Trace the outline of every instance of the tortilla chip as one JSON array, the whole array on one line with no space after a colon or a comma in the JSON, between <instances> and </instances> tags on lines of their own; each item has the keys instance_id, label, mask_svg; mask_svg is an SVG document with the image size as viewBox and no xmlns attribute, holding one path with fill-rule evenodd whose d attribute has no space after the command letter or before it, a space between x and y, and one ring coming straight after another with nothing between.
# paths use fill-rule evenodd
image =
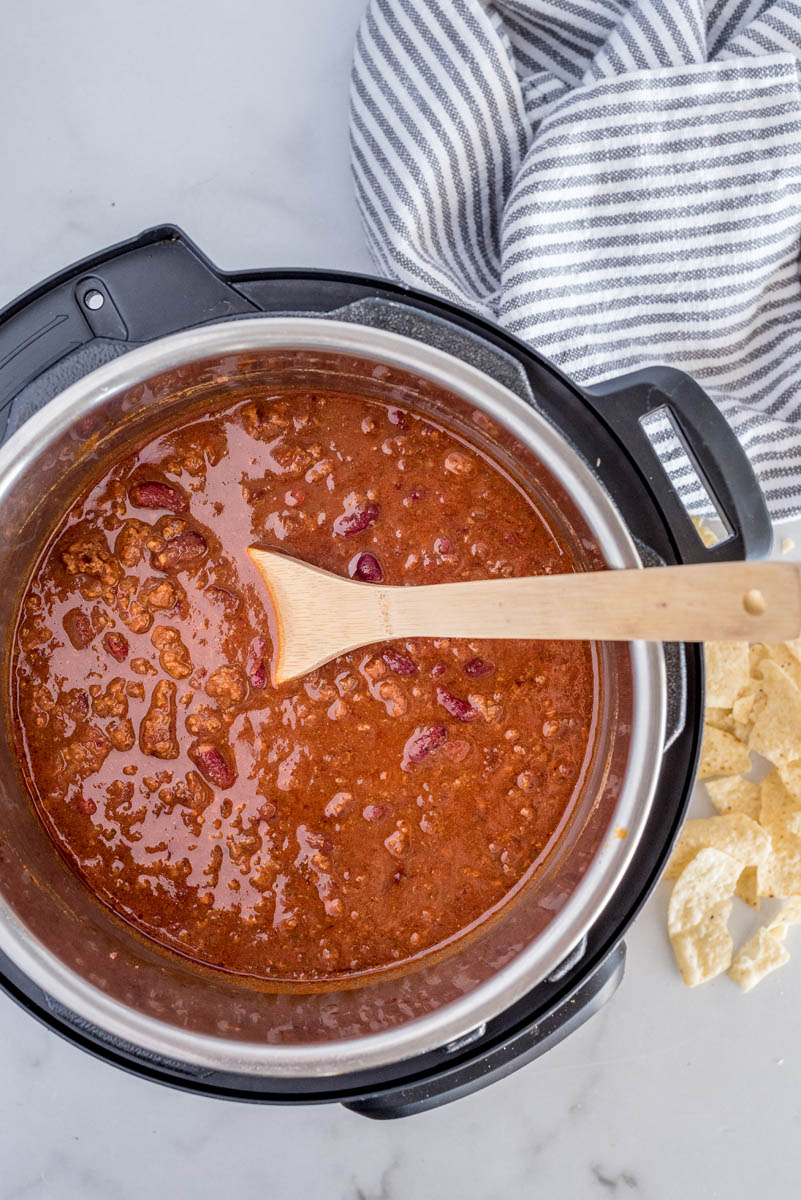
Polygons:
<instances>
[{"instance_id":1,"label":"tortilla chip","mask_svg":"<svg viewBox=\"0 0 801 1200\"><path fill-rule=\"evenodd\" d=\"M701 850L681 873L673 889L668 907L668 933L685 985L693 987L723 972L731 963L732 941L727 925L732 905L731 899L741 870L740 862L714 847Z\"/></svg>"},{"instance_id":2,"label":"tortilla chip","mask_svg":"<svg viewBox=\"0 0 801 1200\"><path fill-rule=\"evenodd\" d=\"M738 880L735 891L735 895L757 911L760 906L760 900L758 882L758 869L755 865L744 868Z\"/></svg>"},{"instance_id":3,"label":"tortilla chip","mask_svg":"<svg viewBox=\"0 0 801 1200\"><path fill-rule=\"evenodd\" d=\"M742 868L741 862L717 848L707 847L698 852L680 873L672 892L668 907L668 931L671 936L684 932L698 924L706 914L722 902L731 899Z\"/></svg>"},{"instance_id":4,"label":"tortilla chip","mask_svg":"<svg viewBox=\"0 0 801 1200\"><path fill-rule=\"evenodd\" d=\"M801 688L801 661L790 648L793 643L778 643L766 645L768 657L778 665L789 677L800 690ZM761 670L764 664L764 659L759 669Z\"/></svg>"},{"instance_id":5,"label":"tortilla chip","mask_svg":"<svg viewBox=\"0 0 801 1200\"><path fill-rule=\"evenodd\" d=\"M780 940L784 940L789 926L801 924L801 897L793 897L787 901L773 919L767 926L768 931Z\"/></svg>"},{"instance_id":6,"label":"tortilla chip","mask_svg":"<svg viewBox=\"0 0 801 1200\"><path fill-rule=\"evenodd\" d=\"M801 839L791 834L780 834L772 836L773 851L769 861L758 868L758 890L761 897L776 899L781 898L788 898L801 893Z\"/></svg>"},{"instance_id":7,"label":"tortilla chip","mask_svg":"<svg viewBox=\"0 0 801 1200\"><path fill-rule=\"evenodd\" d=\"M686 821L664 874L676 881L668 908L668 933L685 984L694 987L728 969L731 977L746 992L790 959L784 943L790 924L801 924L801 639L779 643L749 645L712 642L705 648L709 705L706 710L699 778L704 779L710 800L719 815ZM785 899L782 909L741 947L732 961L732 940L727 927L734 895L757 910L763 897ZM751 768L750 750L762 755L774 766L760 785L743 777Z\"/></svg>"},{"instance_id":8,"label":"tortilla chip","mask_svg":"<svg viewBox=\"0 0 801 1200\"><path fill-rule=\"evenodd\" d=\"M790 956L783 944L790 925L801 924L801 897L795 897L787 902L771 921L757 931L739 951L730 970L730 975L745 991L749 991L768 974L789 961Z\"/></svg>"},{"instance_id":9,"label":"tortilla chip","mask_svg":"<svg viewBox=\"0 0 801 1200\"><path fill-rule=\"evenodd\" d=\"M785 766L779 767L778 770L781 780L787 790L801 807L801 761L797 760Z\"/></svg>"},{"instance_id":10,"label":"tortilla chip","mask_svg":"<svg viewBox=\"0 0 801 1200\"><path fill-rule=\"evenodd\" d=\"M705 786L712 803L719 813L741 812L758 822L761 804L759 784L745 779L740 776L732 776L708 781Z\"/></svg>"},{"instance_id":11,"label":"tortilla chip","mask_svg":"<svg viewBox=\"0 0 801 1200\"><path fill-rule=\"evenodd\" d=\"M770 838L757 822L741 812L733 812L721 816L691 819L685 822L665 871L665 877L669 879L677 878L698 854L711 847L734 859L742 869L747 866L759 866L768 860L771 850Z\"/></svg>"},{"instance_id":12,"label":"tortilla chip","mask_svg":"<svg viewBox=\"0 0 801 1200\"><path fill-rule=\"evenodd\" d=\"M722 730L733 735L736 725L730 708L706 707L704 718L706 725Z\"/></svg>"},{"instance_id":13,"label":"tortilla chip","mask_svg":"<svg viewBox=\"0 0 801 1200\"><path fill-rule=\"evenodd\" d=\"M727 925L733 901L726 901L709 910L698 924L687 931L671 936L671 942L676 960L684 982L689 987L695 987L723 973L731 965L733 944Z\"/></svg>"},{"instance_id":14,"label":"tortilla chip","mask_svg":"<svg viewBox=\"0 0 801 1200\"><path fill-rule=\"evenodd\" d=\"M772 659L766 658L761 663L759 669L762 675L761 691L765 697L765 705L756 713L749 741L749 748L761 754L776 766L786 766L798 759L801 745L801 693L792 680Z\"/></svg>"},{"instance_id":15,"label":"tortilla chip","mask_svg":"<svg viewBox=\"0 0 801 1200\"><path fill-rule=\"evenodd\" d=\"M732 707L731 713L734 723L742 725L748 724L751 720L754 708L756 697L756 691L748 691L737 699Z\"/></svg>"},{"instance_id":16,"label":"tortilla chip","mask_svg":"<svg viewBox=\"0 0 801 1200\"><path fill-rule=\"evenodd\" d=\"M759 894L766 897L785 898L801 895L801 838L793 831L801 808L792 793L786 788L778 771L773 769L761 783L760 824L770 837L771 853L766 861L759 864Z\"/></svg>"},{"instance_id":17,"label":"tortilla chip","mask_svg":"<svg viewBox=\"0 0 801 1200\"><path fill-rule=\"evenodd\" d=\"M720 540L717 534L706 522L702 517L692 516L691 519L698 533L699 537L705 546L709 548L717 545Z\"/></svg>"},{"instance_id":18,"label":"tortilla chip","mask_svg":"<svg viewBox=\"0 0 801 1200\"><path fill-rule=\"evenodd\" d=\"M739 984L744 992L748 992L770 973L788 962L790 956L780 939L770 932L768 927L762 926L739 950L729 970L730 977Z\"/></svg>"},{"instance_id":19,"label":"tortilla chip","mask_svg":"<svg viewBox=\"0 0 801 1200\"><path fill-rule=\"evenodd\" d=\"M704 729L704 737L699 768L699 778L703 779L716 775L740 774L750 770L751 764L748 747L731 734L707 724Z\"/></svg>"},{"instance_id":20,"label":"tortilla chip","mask_svg":"<svg viewBox=\"0 0 801 1200\"><path fill-rule=\"evenodd\" d=\"M781 772L774 768L762 780L760 786L760 810L759 821L770 833L774 827L783 827L787 819L801 808L797 799L784 783Z\"/></svg>"},{"instance_id":21,"label":"tortilla chip","mask_svg":"<svg viewBox=\"0 0 801 1200\"><path fill-rule=\"evenodd\" d=\"M743 689L750 684L750 663L748 643L722 642L708 642L704 647L706 667L706 701L709 706L731 708Z\"/></svg>"},{"instance_id":22,"label":"tortilla chip","mask_svg":"<svg viewBox=\"0 0 801 1200\"><path fill-rule=\"evenodd\" d=\"M801 638L787 641L781 644L787 649L787 651L791 654L801 663Z\"/></svg>"}]
</instances>

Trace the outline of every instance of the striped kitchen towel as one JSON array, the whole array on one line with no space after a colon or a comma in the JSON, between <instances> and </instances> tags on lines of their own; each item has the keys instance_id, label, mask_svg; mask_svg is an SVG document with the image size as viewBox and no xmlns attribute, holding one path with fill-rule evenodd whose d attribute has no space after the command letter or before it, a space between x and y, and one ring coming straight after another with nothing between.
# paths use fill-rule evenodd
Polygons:
<instances>
[{"instance_id":1,"label":"striped kitchen towel","mask_svg":"<svg viewBox=\"0 0 801 1200\"><path fill-rule=\"evenodd\" d=\"M798 278L801 225L801 106L799 102L801 2L788 0L370 0L357 37L352 76L351 133L353 170L364 227L377 265L390 276L469 306L535 346L579 382L587 384L655 362L675 364L701 381L731 422L758 472L774 520L801 514L801 291ZM701 499L679 464L680 449L665 447L665 457L685 497L698 509Z\"/></svg>"}]
</instances>

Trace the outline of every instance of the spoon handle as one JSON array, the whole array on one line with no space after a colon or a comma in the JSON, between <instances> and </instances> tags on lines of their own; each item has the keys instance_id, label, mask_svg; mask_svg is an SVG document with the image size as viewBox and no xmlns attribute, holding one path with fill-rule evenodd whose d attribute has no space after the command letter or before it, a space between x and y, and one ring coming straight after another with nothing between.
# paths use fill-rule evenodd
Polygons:
<instances>
[{"instance_id":1,"label":"spoon handle","mask_svg":"<svg viewBox=\"0 0 801 1200\"><path fill-rule=\"evenodd\" d=\"M274 679L278 684L304 674L350 650L395 638L420 637L687 641L782 641L801 637L801 566L788 563L723 563L488 580L408 587L392 587L351 581L275 552L250 547L248 553L267 587L273 613Z\"/></svg>"},{"instance_id":2,"label":"spoon handle","mask_svg":"<svg viewBox=\"0 0 801 1200\"><path fill-rule=\"evenodd\" d=\"M384 637L437 636L441 637L691 641L731 640L778 641L801 637L801 567L795 564L748 562L609 571L481 581L403 588L377 588L385 615Z\"/></svg>"}]
</instances>

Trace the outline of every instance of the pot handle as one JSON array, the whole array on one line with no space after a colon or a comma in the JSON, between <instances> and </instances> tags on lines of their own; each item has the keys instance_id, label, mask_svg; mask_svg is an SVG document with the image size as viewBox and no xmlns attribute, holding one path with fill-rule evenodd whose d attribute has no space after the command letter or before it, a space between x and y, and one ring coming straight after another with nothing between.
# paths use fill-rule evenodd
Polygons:
<instances>
[{"instance_id":1,"label":"pot handle","mask_svg":"<svg viewBox=\"0 0 801 1200\"><path fill-rule=\"evenodd\" d=\"M583 389L584 398L625 447L667 519L682 562L727 561L768 557L772 547L772 530L766 502L746 453L730 426L703 388L692 377L671 366L653 366ZM704 546L643 425L643 418L665 412L677 437L730 536L711 547Z\"/></svg>"},{"instance_id":2,"label":"pot handle","mask_svg":"<svg viewBox=\"0 0 801 1200\"><path fill-rule=\"evenodd\" d=\"M97 340L120 344L124 349L195 324L258 312L258 307L233 287L179 228L169 225L151 228L136 237L107 248L47 279L0 311L0 439L5 428L9 406L24 387L68 355Z\"/></svg>"},{"instance_id":3,"label":"pot handle","mask_svg":"<svg viewBox=\"0 0 801 1200\"><path fill-rule=\"evenodd\" d=\"M475 1042L463 1040L464 1055L454 1046L454 1063L450 1069L439 1068L432 1076L423 1075L404 1084L370 1092L367 1096L344 1103L344 1107L360 1115L379 1121L415 1115L466 1096L506 1076L545 1053L581 1026L611 998L622 980L625 964L625 944L621 941L578 988L563 995L551 1010L534 1022L525 1023L502 1041L485 1050L477 1049Z\"/></svg>"}]
</instances>

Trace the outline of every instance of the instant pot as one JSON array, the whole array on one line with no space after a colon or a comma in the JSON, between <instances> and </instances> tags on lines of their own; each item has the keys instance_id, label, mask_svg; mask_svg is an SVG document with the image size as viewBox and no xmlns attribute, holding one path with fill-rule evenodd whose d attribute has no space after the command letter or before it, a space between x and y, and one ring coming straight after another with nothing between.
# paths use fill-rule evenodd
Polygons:
<instances>
[{"instance_id":1,"label":"instant pot","mask_svg":"<svg viewBox=\"0 0 801 1200\"><path fill-rule=\"evenodd\" d=\"M0 621L11 632L19 593L45 536L91 473L173 410L202 407L205 392L229 385L233 398L252 382L345 387L446 420L546 493L575 547L601 553L609 568L764 557L772 543L767 509L742 448L704 391L682 372L661 366L581 389L534 351L471 312L383 280L332 271L276 270L223 274L175 227L159 227L75 265L32 290L0 313ZM0 986L46 1025L104 1060L156 1081L217 1097L272 1103L340 1102L366 1116L385 1118L415 1113L474 1091L539 1056L590 1017L615 991L625 967L624 933L656 882L679 829L693 784L703 725L703 662L699 645L604 644L601 731L591 773L568 831L549 865L496 920L443 956L401 974L346 981L342 988L279 990L200 966L149 943L98 903L61 859L35 815L17 771L7 729L0 733ZM707 494L724 532L717 545L705 547L676 487L688 472ZM667 429L673 446L670 477L654 445L653 428Z\"/></svg>"}]
</instances>

